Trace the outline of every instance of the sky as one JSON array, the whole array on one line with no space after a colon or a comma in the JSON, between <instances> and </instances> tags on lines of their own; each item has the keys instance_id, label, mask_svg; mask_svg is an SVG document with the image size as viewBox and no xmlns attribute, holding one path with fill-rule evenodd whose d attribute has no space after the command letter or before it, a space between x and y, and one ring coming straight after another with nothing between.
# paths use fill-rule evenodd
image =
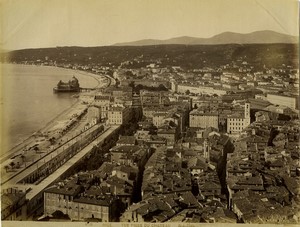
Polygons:
<instances>
[{"instance_id":1,"label":"sky","mask_svg":"<svg viewBox=\"0 0 300 227\"><path fill-rule=\"evenodd\" d=\"M1 49L8 50L63 46L100 46L111 45L115 43L133 41L144 39L167 39L182 36L188 36L205 38L210 37L226 31L245 33L262 30L271 30L291 35L298 35L299 29L298 0L292 0L2 0L1 14Z\"/></svg>"}]
</instances>

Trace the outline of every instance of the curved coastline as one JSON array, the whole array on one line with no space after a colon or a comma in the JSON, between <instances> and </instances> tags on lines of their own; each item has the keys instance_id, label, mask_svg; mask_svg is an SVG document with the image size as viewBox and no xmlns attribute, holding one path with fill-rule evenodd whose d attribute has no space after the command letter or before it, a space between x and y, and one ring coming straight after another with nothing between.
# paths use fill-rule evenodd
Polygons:
<instances>
[{"instance_id":1,"label":"curved coastline","mask_svg":"<svg viewBox=\"0 0 300 227\"><path fill-rule=\"evenodd\" d=\"M76 102L69 106L61 112L59 113L53 118L40 128L33 133L27 137L21 142L16 144L12 144L12 147L9 147L5 152L1 152L0 160L0 164L1 163L5 160L13 157L19 155L16 153L24 148L29 144L33 142L32 140L35 139L35 136L38 132L47 131L47 129L52 127L54 122L66 115L77 105L80 103L80 98L76 98ZM94 88L99 88L101 84L101 78L105 77L105 75L94 74L90 72L86 72L84 71L65 68L53 66L52 66L31 65L34 66L42 67L57 68L62 70L66 70L74 72L74 74L79 74L85 76L93 77L93 78L97 84ZM28 66L29 65L21 64L17 64L20 65Z\"/></svg>"}]
</instances>

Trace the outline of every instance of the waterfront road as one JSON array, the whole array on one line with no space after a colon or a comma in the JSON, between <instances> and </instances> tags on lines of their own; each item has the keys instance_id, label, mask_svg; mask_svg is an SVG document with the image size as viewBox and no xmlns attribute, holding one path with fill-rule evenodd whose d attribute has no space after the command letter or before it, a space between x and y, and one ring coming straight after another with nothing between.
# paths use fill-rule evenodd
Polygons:
<instances>
[{"instance_id":1,"label":"waterfront road","mask_svg":"<svg viewBox=\"0 0 300 227\"><path fill-rule=\"evenodd\" d=\"M29 174L25 171L24 171L17 176L19 177L14 177L14 178L6 182L2 187L16 187L20 189L23 189L27 191L26 198L30 200L40 193L43 190L54 182L63 174L92 150L93 147L102 141L111 134L118 129L119 126L113 126L111 127L110 127L89 144L70 159L55 171L43 180L38 184L37 185L33 184L23 184L19 183L19 185L17 182L27 176Z\"/></svg>"},{"instance_id":2,"label":"waterfront road","mask_svg":"<svg viewBox=\"0 0 300 227\"><path fill-rule=\"evenodd\" d=\"M1 186L12 184L12 185L16 184L30 174L35 171L38 167L43 165L43 164L48 162L64 151L67 147L69 147L75 143L80 139L84 137L93 131L98 127L102 127L102 125L95 125L78 135L68 140L68 141L61 145L51 151L47 152L43 157L41 154L41 158L30 163L27 163L27 166L23 168L18 170L18 172L9 172L5 174L2 174L1 179Z\"/></svg>"},{"instance_id":3,"label":"waterfront road","mask_svg":"<svg viewBox=\"0 0 300 227\"><path fill-rule=\"evenodd\" d=\"M103 133L83 149L75 155L59 168L42 181L37 185L31 185L31 190L26 194L26 198L30 200L40 193L40 192L46 188L54 182L63 174L69 169L76 163L79 161L92 150L92 148L100 142L102 141L116 130L117 130L119 126L113 126L109 128Z\"/></svg>"}]
</instances>

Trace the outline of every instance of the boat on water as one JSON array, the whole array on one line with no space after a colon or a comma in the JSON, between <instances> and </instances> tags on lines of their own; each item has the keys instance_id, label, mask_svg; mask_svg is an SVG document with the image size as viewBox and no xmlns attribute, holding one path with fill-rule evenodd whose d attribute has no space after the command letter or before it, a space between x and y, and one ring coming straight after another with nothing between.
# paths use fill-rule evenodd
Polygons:
<instances>
[{"instance_id":1,"label":"boat on water","mask_svg":"<svg viewBox=\"0 0 300 227\"><path fill-rule=\"evenodd\" d=\"M64 82L60 80L57 85L57 86L53 88L53 92L57 93L62 92L80 92L80 85L78 79L74 76L73 75L72 79L67 82Z\"/></svg>"}]
</instances>

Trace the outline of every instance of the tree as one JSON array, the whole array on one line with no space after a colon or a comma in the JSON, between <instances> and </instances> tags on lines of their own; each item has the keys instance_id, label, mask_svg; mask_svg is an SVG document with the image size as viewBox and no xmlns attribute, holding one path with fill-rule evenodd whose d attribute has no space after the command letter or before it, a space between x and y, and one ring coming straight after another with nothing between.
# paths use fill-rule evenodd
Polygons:
<instances>
[{"instance_id":1,"label":"tree","mask_svg":"<svg viewBox=\"0 0 300 227\"><path fill-rule=\"evenodd\" d=\"M36 146L35 148L34 146L34 151L37 153L39 150L40 149Z\"/></svg>"},{"instance_id":2,"label":"tree","mask_svg":"<svg viewBox=\"0 0 300 227\"><path fill-rule=\"evenodd\" d=\"M14 168L15 164L16 163L12 162L8 165L10 165L12 169Z\"/></svg>"},{"instance_id":3,"label":"tree","mask_svg":"<svg viewBox=\"0 0 300 227\"><path fill-rule=\"evenodd\" d=\"M70 220L69 216L67 215L69 214L64 214L62 211L58 210L56 210L56 211L52 213L53 218L58 219L65 219Z\"/></svg>"},{"instance_id":4,"label":"tree","mask_svg":"<svg viewBox=\"0 0 300 227\"><path fill-rule=\"evenodd\" d=\"M9 166L7 165L5 165L4 168L6 171L7 172L8 172Z\"/></svg>"},{"instance_id":5,"label":"tree","mask_svg":"<svg viewBox=\"0 0 300 227\"><path fill-rule=\"evenodd\" d=\"M160 84L158 87L159 91L167 91L168 89L164 86L166 85Z\"/></svg>"},{"instance_id":6,"label":"tree","mask_svg":"<svg viewBox=\"0 0 300 227\"><path fill-rule=\"evenodd\" d=\"M55 142L55 137L51 137L49 140L49 141L52 146Z\"/></svg>"},{"instance_id":7,"label":"tree","mask_svg":"<svg viewBox=\"0 0 300 227\"><path fill-rule=\"evenodd\" d=\"M120 82L117 77L115 80L115 87L118 88L120 84Z\"/></svg>"},{"instance_id":8,"label":"tree","mask_svg":"<svg viewBox=\"0 0 300 227\"><path fill-rule=\"evenodd\" d=\"M22 162L24 163L26 159L26 156L25 155L21 155Z\"/></svg>"},{"instance_id":9,"label":"tree","mask_svg":"<svg viewBox=\"0 0 300 227\"><path fill-rule=\"evenodd\" d=\"M185 94L188 95L190 94L190 91L188 90L186 90Z\"/></svg>"}]
</instances>

